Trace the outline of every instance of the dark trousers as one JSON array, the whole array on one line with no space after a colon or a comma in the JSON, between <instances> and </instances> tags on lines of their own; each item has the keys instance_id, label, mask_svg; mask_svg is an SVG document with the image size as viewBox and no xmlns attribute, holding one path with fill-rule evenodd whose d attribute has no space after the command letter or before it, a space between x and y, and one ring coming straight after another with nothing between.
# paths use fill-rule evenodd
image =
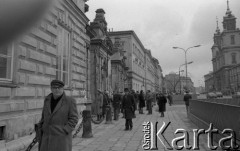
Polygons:
<instances>
[{"instance_id":1,"label":"dark trousers","mask_svg":"<svg viewBox=\"0 0 240 151\"><path fill-rule=\"evenodd\" d=\"M139 106L139 114L143 114L143 108L140 108Z\"/></svg>"},{"instance_id":2,"label":"dark trousers","mask_svg":"<svg viewBox=\"0 0 240 151\"><path fill-rule=\"evenodd\" d=\"M119 110L121 110L117 107L115 107L114 110L114 120L118 120L119 118Z\"/></svg>"},{"instance_id":3,"label":"dark trousers","mask_svg":"<svg viewBox=\"0 0 240 151\"><path fill-rule=\"evenodd\" d=\"M132 129L133 125L132 119L126 119L125 125L125 129L128 129L126 130L131 129Z\"/></svg>"},{"instance_id":4,"label":"dark trousers","mask_svg":"<svg viewBox=\"0 0 240 151\"><path fill-rule=\"evenodd\" d=\"M147 101L148 113L148 114L152 114L152 102L150 100L148 103Z\"/></svg>"}]
</instances>

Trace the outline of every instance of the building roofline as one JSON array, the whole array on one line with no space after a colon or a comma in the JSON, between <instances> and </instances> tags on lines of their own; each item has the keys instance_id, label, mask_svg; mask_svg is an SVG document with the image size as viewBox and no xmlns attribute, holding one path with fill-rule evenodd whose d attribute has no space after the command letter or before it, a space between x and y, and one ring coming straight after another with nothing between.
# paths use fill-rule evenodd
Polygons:
<instances>
[{"instance_id":1,"label":"building roofline","mask_svg":"<svg viewBox=\"0 0 240 151\"><path fill-rule=\"evenodd\" d=\"M137 41L140 45L142 48L144 52L145 48L140 40L136 34L133 30L127 30L125 31L112 31L108 32L109 36L111 36L116 35L114 36L121 35L133 35L133 36Z\"/></svg>"}]
</instances>

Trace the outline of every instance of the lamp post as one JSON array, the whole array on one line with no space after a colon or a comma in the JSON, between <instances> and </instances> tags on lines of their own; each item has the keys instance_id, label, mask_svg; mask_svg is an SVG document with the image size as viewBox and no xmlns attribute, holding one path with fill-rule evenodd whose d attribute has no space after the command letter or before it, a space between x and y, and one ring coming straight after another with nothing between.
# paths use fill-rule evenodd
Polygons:
<instances>
[{"instance_id":1,"label":"lamp post","mask_svg":"<svg viewBox=\"0 0 240 151\"><path fill-rule=\"evenodd\" d=\"M185 71L183 70L180 71L180 68L182 65L179 67L179 92L181 95L181 78L180 73Z\"/></svg>"},{"instance_id":2,"label":"lamp post","mask_svg":"<svg viewBox=\"0 0 240 151\"><path fill-rule=\"evenodd\" d=\"M202 45L197 45L195 46L190 47L186 49L185 49L178 47L173 47L173 49L180 49L184 51L185 55L185 59L186 71L185 69L186 73L186 80L185 78L186 82L186 89L187 87L187 63L188 65L187 60L187 53L189 49L197 47L200 47Z\"/></svg>"},{"instance_id":3,"label":"lamp post","mask_svg":"<svg viewBox=\"0 0 240 151\"><path fill-rule=\"evenodd\" d=\"M185 63L179 66L179 75L180 89L180 95L181 93L181 82L180 69L180 68L185 65L187 64ZM191 61L187 63L188 64L192 64L194 62L192 61ZM182 69L181 73L183 71Z\"/></svg>"}]
</instances>

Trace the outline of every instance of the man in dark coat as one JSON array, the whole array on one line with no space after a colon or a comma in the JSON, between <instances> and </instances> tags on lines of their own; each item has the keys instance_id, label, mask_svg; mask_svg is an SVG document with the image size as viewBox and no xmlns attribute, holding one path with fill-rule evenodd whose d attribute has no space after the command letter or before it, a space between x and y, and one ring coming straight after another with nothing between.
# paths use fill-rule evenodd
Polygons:
<instances>
[{"instance_id":1,"label":"man in dark coat","mask_svg":"<svg viewBox=\"0 0 240 151\"><path fill-rule=\"evenodd\" d=\"M96 108L97 120L100 120L101 117L103 113L102 114L103 100L103 95L101 91L99 90L97 90L96 106Z\"/></svg>"},{"instance_id":2,"label":"man in dark coat","mask_svg":"<svg viewBox=\"0 0 240 151\"><path fill-rule=\"evenodd\" d=\"M102 113L102 114L104 118L106 114L106 110L108 103L109 105L109 98L107 93L106 90L103 94L103 100Z\"/></svg>"},{"instance_id":3,"label":"man in dark coat","mask_svg":"<svg viewBox=\"0 0 240 151\"><path fill-rule=\"evenodd\" d=\"M126 121L125 124L125 130L132 130L133 125L132 120L133 116L134 118L135 105L135 101L133 95L130 94L128 88L126 88L124 89L125 95L123 97L122 103L122 107L124 111Z\"/></svg>"},{"instance_id":4,"label":"man in dark coat","mask_svg":"<svg viewBox=\"0 0 240 151\"><path fill-rule=\"evenodd\" d=\"M166 106L167 100L165 96L161 93L160 92L157 96L157 103L159 107L159 112L161 113L161 117L164 117L164 113L166 110Z\"/></svg>"},{"instance_id":5,"label":"man in dark coat","mask_svg":"<svg viewBox=\"0 0 240 151\"><path fill-rule=\"evenodd\" d=\"M143 114L143 107L145 107L145 100L144 97L145 99L144 94L143 90L141 90L139 96L139 114Z\"/></svg>"},{"instance_id":6,"label":"man in dark coat","mask_svg":"<svg viewBox=\"0 0 240 151\"><path fill-rule=\"evenodd\" d=\"M135 107L134 114L133 118L136 118L135 110L137 109L137 96L134 90L132 90L131 93L133 96L135 104Z\"/></svg>"},{"instance_id":7,"label":"man in dark coat","mask_svg":"<svg viewBox=\"0 0 240 151\"><path fill-rule=\"evenodd\" d=\"M152 107L153 99L154 99L152 94L150 90L148 90L146 96L146 100L148 111L149 116L151 113L152 115Z\"/></svg>"},{"instance_id":8,"label":"man in dark coat","mask_svg":"<svg viewBox=\"0 0 240 151\"><path fill-rule=\"evenodd\" d=\"M191 101L192 97L191 95L190 95L188 90L187 90L185 95L184 96L184 101L186 106L186 110L188 113L189 101L190 99Z\"/></svg>"},{"instance_id":9,"label":"man in dark coat","mask_svg":"<svg viewBox=\"0 0 240 151\"><path fill-rule=\"evenodd\" d=\"M63 87L64 87L64 83L62 81L58 80L53 80L51 83L51 89L52 93L48 95L44 101L44 104L42 113L42 117L39 124L39 129L41 132L40 139L39 137L40 143L39 142L40 147L40 151L72 151L72 132L77 124L78 122L78 114L76 105L76 101L72 98L65 95Z\"/></svg>"},{"instance_id":10,"label":"man in dark coat","mask_svg":"<svg viewBox=\"0 0 240 151\"><path fill-rule=\"evenodd\" d=\"M112 103L114 110L114 120L118 120L119 116L120 108L121 99L121 95L119 93L115 92L114 91L113 98L113 103Z\"/></svg>"}]
</instances>

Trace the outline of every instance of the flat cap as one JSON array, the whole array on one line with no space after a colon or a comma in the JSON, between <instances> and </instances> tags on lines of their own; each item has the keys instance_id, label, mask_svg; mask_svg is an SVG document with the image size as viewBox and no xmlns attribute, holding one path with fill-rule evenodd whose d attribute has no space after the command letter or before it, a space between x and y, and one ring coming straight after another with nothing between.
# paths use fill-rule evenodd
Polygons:
<instances>
[{"instance_id":1,"label":"flat cap","mask_svg":"<svg viewBox=\"0 0 240 151\"><path fill-rule=\"evenodd\" d=\"M126 92L130 90L128 88L124 88L124 92Z\"/></svg>"},{"instance_id":2,"label":"flat cap","mask_svg":"<svg viewBox=\"0 0 240 151\"><path fill-rule=\"evenodd\" d=\"M55 86L64 87L64 82L63 81L57 80L56 79L51 81L51 86Z\"/></svg>"}]
</instances>

